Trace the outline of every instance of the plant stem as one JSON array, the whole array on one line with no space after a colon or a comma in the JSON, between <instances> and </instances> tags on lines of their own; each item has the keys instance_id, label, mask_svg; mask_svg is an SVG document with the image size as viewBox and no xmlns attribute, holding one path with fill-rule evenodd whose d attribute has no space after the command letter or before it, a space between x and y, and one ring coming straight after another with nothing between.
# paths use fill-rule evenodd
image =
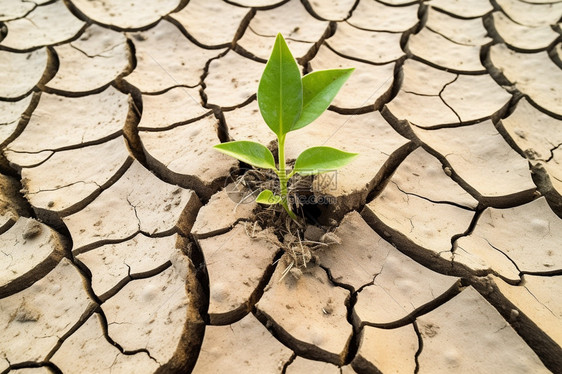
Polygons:
<instances>
[{"instance_id":1,"label":"plant stem","mask_svg":"<svg viewBox=\"0 0 562 374\"><path fill-rule=\"evenodd\" d=\"M280 181L280 185L281 203L284 208L292 219L296 221L297 217L291 210L288 201L288 191L287 184L289 179L286 172L285 149L285 135L283 135L278 137L278 145L279 167L279 171L278 176Z\"/></svg>"}]
</instances>

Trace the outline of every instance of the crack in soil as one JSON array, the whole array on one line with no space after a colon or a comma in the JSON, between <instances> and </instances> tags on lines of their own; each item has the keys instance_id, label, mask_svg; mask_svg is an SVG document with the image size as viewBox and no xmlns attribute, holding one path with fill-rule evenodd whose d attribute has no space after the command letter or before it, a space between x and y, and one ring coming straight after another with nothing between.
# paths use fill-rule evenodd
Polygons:
<instances>
[{"instance_id":1,"label":"crack in soil","mask_svg":"<svg viewBox=\"0 0 562 374\"><path fill-rule=\"evenodd\" d=\"M433 311L449 301L456 296L462 291L461 286L461 280L456 281L450 288L440 295L426 303L416 308L405 316L393 322L377 323L366 321L361 321L361 327L368 326L385 329L393 329L405 326L415 322L417 318ZM379 286L386 294L396 302L396 306L401 304L393 298L383 287ZM376 286L376 281L374 285Z\"/></svg>"},{"instance_id":2,"label":"crack in soil","mask_svg":"<svg viewBox=\"0 0 562 374\"><path fill-rule=\"evenodd\" d=\"M535 300L551 313L555 318L559 319L559 316L551 309L545 304L538 299L528 288L527 286L523 285L523 286Z\"/></svg>"},{"instance_id":3,"label":"crack in soil","mask_svg":"<svg viewBox=\"0 0 562 374\"><path fill-rule=\"evenodd\" d=\"M213 107L208 104L208 98L205 92L206 85L205 80L209 73L210 64L215 60L217 60L226 55L233 48L227 48L225 51L207 61L203 68L203 72L200 77L199 85L201 86L200 90L199 90L202 102L202 107L208 109L213 109Z\"/></svg>"},{"instance_id":4,"label":"crack in soil","mask_svg":"<svg viewBox=\"0 0 562 374\"><path fill-rule=\"evenodd\" d=\"M200 48L210 50L216 50L231 46L231 43L225 43L217 45L207 45L200 42L188 32L182 24L182 23L178 21L174 18L167 15L162 18L171 23L178 28L181 33L191 42Z\"/></svg>"},{"instance_id":5,"label":"crack in soil","mask_svg":"<svg viewBox=\"0 0 562 374\"><path fill-rule=\"evenodd\" d=\"M39 103L42 92L38 91L31 94L32 96L31 100L28 106L22 113L20 117L17 121L19 121L14 131L0 143L0 148L2 156L4 155L5 148L9 143L13 142L16 138L20 136L29 122L32 114L38 105Z\"/></svg>"},{"instance_id":6,"label":"crack in soil","mask_svg":"<svg viewBox=\"0 0 562 374\"><path fill-rule=\"evenodd\" d=\"M134 350L125 350L121 345L111 338L109 334L109 324L121 324L117 322L108 323L107 317L100 304L95 312L98 314L102 323L102 328L104 337L108 343L112 345L118 349L122 355L129 355L131 356L140 353L146 353L149 358L155 362L160 366L162 365L150 354L147 348L142 348Z\"/></svg>"},{"instance_id":7,"label":"crack in soil","mask_svg":"<svg viewBox=\"0 0 562 374\"><path fill-rule=\"evenodd\" d=\"M350 60L355 61L366 64L377 66L381 66L389 64L393 62L403 61L408 57L405 55L401 56L398 58L391 60L390 60L383 62L375 62L357 57L351 56L346 55L338 51L332 47L330 46L329 41L325 41L324 45L331 51L337 55L343 58Z\"/></svg>"},{"instance_id":8,"label":"crack in soil","mask_svg":"<svg viewBox=\"0 0 562 374\"><path fill-rule=\"evenodd\" d=\"M523 313L506 297L500 292L494 281L486 277L469 277L462 280L464 285L474 287L503 317L537 355L546 367L554 373L557 373L562 364L562 351L559 345L549 336L544 332L528 317ZM518 312L516 317L513 316L513 310Z\"/></svg>"},{"instance_id":9,"label":"crack in soil","mask_svg":"<svg viewBox=\"0 0 562 374\"><path fill-rule=\"evenodd\" d=\"M108 56L104 55L105 53L113 51L113 50L122 45L126 44L126 40L125 42L119 43L108 48L94 55L91 55L84 51L78 47L71 43L68 43L70 47L74 49L82 54L87 57L90 58L100 57L105 58L110 58L113 56Z\"/></svg>"},{"instance_id":10,"label":"crack in soil","mask_svg":"<svg viewBox=\"0 0 562 374\"><path fill-rule=\"evenodd\" d=\"M420 369L419 357L420 357L423 351L423 339L418 326L417 320L413 320L412 324L415 332L417 336L418 342L418 349L415 354L414 358L415 362L415 367L414 374L418 374Z\"/></svg>"},{"instance_id":11,"label":"crack in soil","mask_svg":"<svg viewBox=\"0 0 562 374\"><path fill-rule=\"evenodd\" d=\"M457 118L459 122L459 124L462 124L463 122L461 118L454 108L446 102L442 95L447 86L457 81L459 77L458 73L455 78L450 82L446 83L442 88L438 94L438 95L443 103L454 113Z\"/></svg>"},{"instance_id":12,"label":"crack in soil","mask_svg":"<svg viewBox=\"0 0 562 374\"><path fill-rule=\"evenodd\" d=\"M57 191L65 188L79 184L83 184L85 185L92 184L96 186L98 187L96 188L102 188L99 184L94 181L84 182L86 181L75 181L77 182L72 182L68 184L55 187L56 188L48 189L40 189L36 191L32 192L26 191L26 195L35 195L40 193Z\"/></svg>"},{"instance_id":13,"label":"crack in soil","mask_svg":"<svg viewBox=\"0 0 562 374\"><path fill-rule=\"evenodd\" d=\"M415 193L404 191L406 190L401 189L399 185L394 181L389 181L394 184L400 192L401 192L408 196L413 196L427 201L432 203L437 204L451 205L456 207L462 209L475 212L475 209L451 201L441 200L433 200L424 196Z\"/></svg>"},{"instance_id":14,"label":"crack in soil","mask_svg":"<svg viewBox=\"0 0 562 374\"><path fill-rule=\"evenodd\" d=\"M282 374L286 374L286 372L288 368L294 361L297 357L297 356L293 351L293 353L289 359L283 366L281 373Z\"/></svg>"},{"instance_id":15,"label":"crack in soil","mask_svg":"<svg viewBox=\"0 0 562 374\"><path fill-rule=\"evenodd\" d=\"M51 350L45 357L45 361L49 361L67 339L73 334L81 327L83 326L90 317L98 308L100 304L94 303L90 303L90 304L80 317L78 321L62 336L58 340L54 347Z\"/></svg>"},{"instance_id":16,"label":"crack in soil","mask_svg":"<svg viewBox=\"0 0 562 374\"><path fill-rule=\"evenodd\" d=\"M309 14L318 20L323 21L332 21L330 20L322 17L316 13L310 4L309 0L301 0L301 4L302 4ZM346 17L345 17L340 21L345 21L350 18L353 12L357 7L359 4L359 0L355 0L354 3L348 12Z\"/></svg>"},{"instance_id":17,"label":"crack in soil","mask_svg":"<svg viewBox=\"0 0 562 374\"><path fill-rule=\"evenodd\" d=\"M485 74L487 72L484 66L482 70L468 71L459 70L442 66L437 64L418 56L411 53L408 48L408 57L414 60L425 64L438 70L439 70L460 75L472 75L476 76Z\"/></svg>"},{"instance_id":18,"label":"crack in soil","mask_svg":"<svg viewBox=\"0 0 562 374\"><path fill-rule=\"evenodd\" d=\"M549 150L550 151L550 155L548 159L544 160L538 159L538 161L549 162L554 158L554 152L559 149L562 145L562 143L555 145L554 146L551 142L551 146L553 146L554 147Z\"/></svg>"},{"instance_id":19,"label":"crack in soil","mask_svg":"<svg viewBox=\"0 0 562 374\"><path fill-rule=\"evenodd\" d=\"M483 238L488 244L491 247L495 250L499 252L510 261L517 270L519 274L520 282L522 281L522 276L520 268L518 266L513 259L510 258L505 251L504 251L493 245L490 242L487 238ZM505 278L500 275L500 277L506 281L506 282L508 281L504 279ZM507 282L509 283L511 283L512 282Z\"/></svg>"},{"instance_id":20,"label":"crack in soil","mask_svg":"<svg viewBox=\"0 0 562 374\"><path fill-rule=\"evenodd\" d=\"M1 374L7 374L13 370L26 369L47 368L55 374L63 374L63 372L53 363L49 361L43 360L45 361L26 361L13 364L10 364L8 368L0 373ZM6 359L7 362L10 363L9 360Z\"/></svg>"},{"instance_id":21,"label":"crack in soil","mask_svg":"<svg viewBox=\"0 0 562 374\"><path fill-rule=\"evenodd\" d=\"M521 275L528 275L546 277L551 277L558 276L562 275L562 269L557 269L559 270L545 271L540 272L528 271L523 271L522 270Z\"/></svg>"},{"instance_id":22,"label":"crack in soil","mask_svg":"<svg viewBox=\"0 0 562 374\"><path fill-rule=\"evenodd\" d=\"M461 238L471 235L474 231L478 221L482 214L485 208L479 204L475 209L475 213L470 223L468 228L462 233L453 235L451 238L451 252L453 256L458 245L457 241Z\"/></svg>"},{"instance_id":23,"label":"crack in soil","mask_svg":"<svg viewBox=\"0 0 562 374\"><path fill-rule=\"evenodd\" d=\"M167 126L155 128L149 127L138 127L137 130L139 132L143 131L144 132L163 132L171 130L177 127L190 124L198 121L212 114L213 112L212 110L208 110L201 114L196 116L196 117L181 121L173 123ZM188 96L193 99L189 94L185 91ZM173 88L180 87L186 87L184 86L177 86Z\"/></svg>"},{"instance_id":24,"label":"crack in soil","mask_svg":"<svg viewBox=\"0 0 562 374\"><path fill-rule=\"evenodd\" d=\"M127 39L130 60L129 69L123 72L113 81L103 86L104 90L110 83L124 93L130 94L133 99L130 106L127 123L122 130L97 140L50 150L31 152L13 151L17 153L38 153L46 151L56 152L83 148L90 145L96 145L123 135L136 159L148 168L139 137L139 131L155 132L171 130L176 127L189 124L212 114L218 121L217 135L221 143L229 140L228 127L224 118L223 112L241 108L256 99L255 94L242 103L231 107L221 107L208 103L205 91L205 83L211 61L224 57L230 50L240 55L258 62L266 62L241 48L237 43L248 30L254 32L250 26L250 22L260 9L266 10L276 8L286 4L288 0L273 5L248 8L248 12L241 22L231 42L215 46L205 45L199 42L180 24L167 15L162 18L174 24L186 38L199 47L207 49L218 49L227 48L223 53L208 60L205 65L198 85L192 87L179 84L154 93L142 93L136 88L121 79L135 69L137 63L134 44L131 39ZM130 264L124 263L127 267L127 276L110 290L98 297L94 292L92 286L92 272L74 256L109 244L125 242L140 234L150 237L159 237L177 234L187 243L183 251L197 268L196 277L204 289L200 307L200 311L206 323L210 325L208 313L209 281L204 258L197 240L227 233L238 223L249 221L245 219L238 219L232 226L195 238L190 234L181 233L176 224L172 229L153 235L141 230L141 221L136 208L127 197L127 201L134 211L138 228L135 233L125 238L97 241L72 251L70 247L65 246L66 257L70 258L86 282L85 287L89 296L94 300L76 323L60 339L42 362L24 362L12 364L6 358L9 368L3 372L24 368L36 368L45 367L56 373L61 373L60 369L48 361L71 334L76 331L96 312L102 322L105 339L119 350L121 354L132 355L145 352L151 359L159 364L146 348L126 351L109 336L107 319L101 307L103 303L116 294L132 280L149 278L171 267L170 261L144 272L133 273ZM380 272L374 276L372 281L362 285L356 290L350 285L335 281L329 268L322 267L332 285L350 291L345 303L347 310L346 320L351 324L353 331L346 346L344 364L349 364L357 355L363 327L368 326L383 328L393 328L412 323L418 339L418 349L415 355L415 374L420 370L419 358L423 350L423 339L417 323L416 318L435 309L460 293L464 283L477 283L474 279L464 278L447 291L430 302L419 307L402 319L386 324L358 323L353 316L358 294L366 287L376 285L376 278L384 270L384 262ZM137 128L142 114L142 95L158 95L179 87L195 88L200 85L199 92L206 112L195 118L175 123L163 128ZM439 155L439 159L445 167L451 171L453 179L481 203L474 209L450 201L436 201L414 193L404 191L394 182L397 188L408 197L414 196L436 204L449 204L475 213L469 226L464 232L451 237L452 268L443 272L450 273L469 274L473 277L482 273L453 267L455 252L458 248L458 239L472 234L483 211L488 205L477 192L461 180L443 156ZM396 151L388 156L388 160L368 192L367 201L372 201L385 187L396 169L410 152L420 145L427 146L405 129L408 123L386 118L392 114L387 112L385 119L401 134L412 140L400 152ZM86 93L61 92L43 87L58 71L60 63L53 47L47 47L48 55L48 63L42 78L34 89L32 101L19 120L16 130L0 146L4 147L22 133L39 101L41 90L48 92L52 91L65 96L82 96L97 92L102 88ZM280 249L275 256L274 261L265 270L258 285L250 297L249 309L272 333L279 341L287 341L279 337L285 333L277 331L282 327L272 328L276 321L256 310L256 305L270 281L279 259L284 252ZM540 347L545 339L540 333L540 329L528 322L518 322L513 324L528 343L551 369L557 367L552 364L559 361L555 355L545 359L547 350ZM374 111L392 100L398 92L401 80L400 71L405 57L394 60L396 64L392 84L388 95L384 94L381 103L353 109L344 109L331 106L330 110L345 114L356 114ZM335 53L344 58L374 65L380 65L384 63L374 63L357 58L349 57L332 49L326 39L335 33L337 22L330 21L323 35L315 42L309 50L299 61L304 67L305 72L310 71L309 62L316 54L320 45L324 44ZM441 70L447 70L411 55L405 47L410 34L426 26L428 6L418 1L397 5L378 1L388 6L394 7L407 6L415 3L419 4L418 14L419 22L409 30L402 32L401 46L408 56ZM104 191L121 178L133 161L130 156L120 169L111 179L101 186L94 182L100 190L83 201L60 213L61 217L77 212L85 207ZM499 70L492 65L489 56L490 43L481 47L481 61L486 70L482 72L462 72L462 74L477 74L488 73L496 82L511 85ZM91 20L74 6L70 0L64 0L64 3L77 18L84 20L87 24L70 40L77 40L87 27L98 22ZM491 247L505 256L519 270L519 275L558 276L562 275L562 270L554 270L550 272L538 272L520 271L515 262L503 251L495 247L486 239ZM411 247L404 250L414 259L430 269L436 267L433 261L418 261L425 258L423 254L411 255L420 249L398 242L398 248ZM475 123L481 120L462 123L459 115L444 99L442 94L447 86L455 82L459 77L458 72L455 79L445 84L437 95L412 94L424 96L439 96L441 100L458 118L459 126ZM501 38L494 28L490 11L484 17L484 24L495 43L502 42ZM513 97L502 114L504 107L490 117L502 116L515 107L517 100L524 94L512 87ZM73 240L64 223L56 222L56 229L70 244ZM312 17L324 21L313 9L309 0L301 0L301 3ZM204 188L194 188L198 196L208 197L219 189L218 185L203 193ZM107 57L102 54L121 46L121 43L93 57L71 43L71 47L90 58L97 57ZM52 189L41 189L29 195L56 190L86 181L78 181ZM549 159L536 161L550 162L554 157L554 152L562 146L551 144ZM553 45L547 48L551 59L560 67ZM298 356L294 352L290 359L284 363L282 373L286 372L291 364ZM359 0L355 0L344 21L351 17L359 4ZM435 10L459 19L472 19L475 17L464 17L439 9ZM557 118L562 118L538 106L530 99L531 104L542 112ZM188 0L181 0L174 12L181 10L188 4ZM500 303L487 294L487 298L499 311ZM552 310L538 300L525 285L522 286L542 305L555 315ZM542 193L546 188L543 183L537 183L534 176L533 180ZM10 173L21 179L20 171L11 169L8 165ZM148 30L156 23L153 23L133 30ZM25 18L39 6L35 3L34 7L23 16L17 18ZM120 31L124 31L117 26L103 25L104 27ZM36 213L25 199L31 217ZM494 10L502 10L496 1L492 0ZM30 167L38 166L50 159L54 152L43 161ZM454 43L461 45L466 44L455 42L443 34L435 32ZM243 317L225 321L231 324ZM511 205L519 205L522 201L511 201ZM365 103L369 101L380 89L379 87ZM489 271L485 274L494 274L505 280L493 271ZM229 4L239 6L231 1L225 0ZM52 4L56 0L52 0L43 5ZM54 45L68 43L67 40ZM517 148L507 140L513 149ZM500 125L494 120L497 129ZM506 140L504 133L498 130ZM445 267L437 266L441 271ZM286 38L299 42L298 39ZM5 100L14 101L20 98ZM8 50L1 46L0 50ZM52 224L56 220L48 220ZM378 225L376 231L381 231ZM358 29L365 30L359 27L353 26ZM434 156L438 152L431 152ZM395 33L387 31L378 32Z\"/></svg>"},{"instance_id":25,"label":"crack in soil","mask_svg":"<svg viewBox=\"0 0 562 374\"><path fill-rule=\"evenodd\" d=\"M152 269L143 272L135 273L130 273L130 269L129 265L125 264L129 268L129 273L126 277L122 279L110 289L104 293L98 296L101 303L102 304L118 293L126 286L132 281L137 280L150 278L161 273L169 268L173 264L169 261L168 261ZM79 260L77 259L81 264L84 264Z\"/></svg>"},{"instance_id":26,"label":"crack in soil","mask_svg":"<svg viewBox=\"0 0 562 374\"><path fill-rule=\"evenodd\" d=\"M141 228L142 224L141 220L138 215L137 209L135 205L131 203L129 199L130 195L130 193L126 198L126 200L130 207L132 207L136 218L137 220L137 233L140 232L141 232Z\"/></svg>"},{"instance_id":27,"label":"crack in soil","mask_svg":"<svg viewBox=\"0 0 562 374\"><path fill-rule=\"evenodd\" d=\"M269 10L280 7L285 4L292 0L284 0L277 3L272 4L274 5L256 6L252 6L252 9L261 10ZM241 7L241 5L232 1L233 0L222 0L225 2L229 4L234 6ZM246 7L248 6L244 6L242 7Z\"/></svg>"},{"instance_id":28,"label":"crack in soil","mask_svg":"<svg viewBox=\"0 0 562 374\"><path fill-rule=\"evenodd\" d=\"M359 319L355 317L354 309L357 302L357 296L364 288L371 284L374 284L375 279L382 271L382 267L380 272L373 277L373 281L363 285L356 291L351 285L336 281L333 277L329 268L322 266L320 266L326 273L330 282L335 286L342 288L348 291L349 295L345 303L347 310L346 318L348 322L352 327L352 334L348 340L345 357L343 361L343 365L349 365L355 358L358 352L361 341L362 330L364 325Z\"/></svg>"}]
</instances>

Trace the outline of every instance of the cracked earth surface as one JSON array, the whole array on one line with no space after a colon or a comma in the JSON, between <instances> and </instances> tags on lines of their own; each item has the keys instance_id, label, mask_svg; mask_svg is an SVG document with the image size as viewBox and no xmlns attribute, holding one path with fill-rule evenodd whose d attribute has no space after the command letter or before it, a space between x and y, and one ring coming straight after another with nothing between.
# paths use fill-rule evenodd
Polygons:
<instances>
[{"instance_id":1,"label":"cracked earth surface","mask_svg":"<svg viewBox=\"0 0 562 374\"><path fill-rule=\"evenodd\" d=\"M0 0L0 373L562 373L562 67L561 0ZM210 149L221 141L252 139L275 149L274 137L263 123L256 100L258 83L276 34L282 32L304 73L326 68L356 67L327 112L308 128L288 134L287 156L293 159L308 146L329 145L360 154L354 162L338 171L336 184L316 186L315 192L330 195L336 203L320 210L316 218L328 225L339 241L316 252L308 267L286 271L292 260L281 242L286 239L255 223L260 209L255 202L237 204L230 198L227 177L239 162ZM321 241L328 226L313 227L304 234L306 240Z\"/></svg>"}]
</instances>

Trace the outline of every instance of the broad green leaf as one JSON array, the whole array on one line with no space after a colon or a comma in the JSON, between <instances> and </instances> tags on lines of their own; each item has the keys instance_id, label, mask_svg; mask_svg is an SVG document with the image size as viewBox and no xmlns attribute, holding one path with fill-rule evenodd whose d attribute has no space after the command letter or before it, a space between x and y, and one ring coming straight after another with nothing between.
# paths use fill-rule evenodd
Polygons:
<instances>
[{"instance_id":1,"label":"broad green leaf","mask_svg":"<svg viewBox=\"0 0 562 374\"><path fill-rule=\"evenodd\" d=\"M301 76L299 68L288 47L281 34L278 34L270 57L267 63L260 81L257 94L257 98L261 114L266 123L275 134L279 137L289 132L294 124L300 116L303 104L303 93Z\"/></svg>"},{"instance_id":2,"label":"broad green leaf","mask_svg":"<svg viewBox=\"0 0 562 374\"><path fill-rule=\"evenodd\" d=\"M304 127L309 124L321 115L328 107L343 85L354 71L354 67L349 69L339 69L323 70L310 73L306 75L302 78L303 88L303 108L300 117L290 130L293 131Z\"/></svg>"},{"instance_id":3,"label":"broad green leaf","mask_svg":"<svg viewBox=\"0 0 562 374\"><path fill-rule=\"evenodd\" d=\"M292 174L297 173L304 175L312 175L332 171L344 166L354 159L359 154L346 152L330 147L320 146L307 149L300 154L297 159Z\"/></svg>"},{"instance_id":4,"label":"broad green leaf","mask_svg":"<svg viewBox=\"0 0 562 374\"><path fill-rule=\"evenodd\" d=\"M214 148L223 153L256 167L276 170L274 157L268 148L258 143L250 141L234 141L215 145Z\"/></svg>"},{"instance_id":5,"label":"broad green leaf","mask_svg":"<svg viewBox=\"0 0 562 374\"><path fill-rule=\"evenodd\" d=\"M256 202L259 203L263 204L272 205L277 204L281 202L281 197L274 195L272 191L266 189L261 192L256 199Z\"/></svg>"}]
</instances>

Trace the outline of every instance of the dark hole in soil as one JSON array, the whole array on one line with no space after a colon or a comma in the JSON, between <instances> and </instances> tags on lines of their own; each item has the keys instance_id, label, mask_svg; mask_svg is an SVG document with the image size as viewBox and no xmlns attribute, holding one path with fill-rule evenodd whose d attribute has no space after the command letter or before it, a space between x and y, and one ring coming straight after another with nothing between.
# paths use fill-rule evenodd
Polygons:
<instances>
[{"instance_id":1,"label":"dark hole in soil","mask_svg":"<svg viewBox=\"0 0 562 374\"><path fill-rule=\"evenodd\" d=\"M303 177L296 174L288 183L289 193L289 203L293 212L299 217L304 218L304 225L326 226L321 224L321 222L327 223L326 217L322 217L328 209L330 202L329 198L316 196L313 192L313 185L314 177L310 176ZM259 170L248 167L242 167L232 171L225 182L225 186L230 191L228 195L237 202L247 203L253 202L260 192L265 189L269 189L278 195L279 191L279 182L276 175L273 171L265 170ZM266 206L260 205L256 213L272 210L279 211L275 216L270 218L270 225L264 222L266 226L274 226L275 221L284 214L281 206Z\"/></svg>"},{"instance_id":2,"label":"dark hole in soil","mask_svg":"<svg viewBox=\"0 0 562 374\"><path fill-rule=\"evenodd\" d=\"M338 221L321 216L329 209L330 199L322 196L315 195L313 185L315 180L313 176L302 177L297 175L290 180L288 185L289 193L289 201L292 211L299 217L298 222L290 218L281 205L269 205L258 204L254 211L256 219L255 225L259 225L262 230L273 230L284 250L289 256L287 269L294 267L296 271L306 267L308 262L316 262L317 250L341 242L333 232ZM277 176L273 171L248 168L241 168L233 171L225 183L229 197L239 204L243 204L253 202L262 190L268 189L279 195L279 182Z\"/></svg>"}]
</instances>

